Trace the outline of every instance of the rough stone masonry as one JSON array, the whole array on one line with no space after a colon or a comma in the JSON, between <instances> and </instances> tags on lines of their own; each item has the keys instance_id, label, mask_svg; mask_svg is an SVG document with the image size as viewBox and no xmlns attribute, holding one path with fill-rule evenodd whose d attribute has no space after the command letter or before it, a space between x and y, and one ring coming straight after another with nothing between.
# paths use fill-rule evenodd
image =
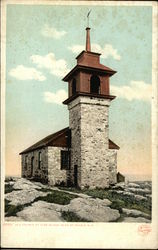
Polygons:
<instances>
[{"instance_id":1,"label":"rough stone masonry","mask_svg":"<svg viewBox=\"0 0 158 250\"><path fill-rule=\"evenodd\" d=\"M76 165L78 169L78 185L82 188L86 187L93 188L97 187L102 188L108 187L110 183L111 184L116 183L117 166L116 163L116 150L109 150L109 134L108 117L110 101L108 99L94 98L79 96L68 105L69 113L69 122L71 130L72 139L71 160L71 170L73 177L74 167Z\"/></svg>"}]
</instances>

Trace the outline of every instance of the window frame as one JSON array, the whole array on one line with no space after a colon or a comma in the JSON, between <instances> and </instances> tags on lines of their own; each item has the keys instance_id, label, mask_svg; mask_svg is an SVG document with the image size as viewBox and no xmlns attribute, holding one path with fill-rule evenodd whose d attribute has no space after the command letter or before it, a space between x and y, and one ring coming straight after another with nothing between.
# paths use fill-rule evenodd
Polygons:
<instances>
[{"instance_id":1,"label":"window frame","mask_svg":"<svg viewBox=\"0 0 158 250\"><path fill-rule=\"evenodd\" d=\"M69 168L69 159L70 161L69 155L69 151L67 150L61 150L60 154L61 158L61 159L60 163L61 162L60 166L61 170L68 170Z\"/></svg>"}]
</instances>

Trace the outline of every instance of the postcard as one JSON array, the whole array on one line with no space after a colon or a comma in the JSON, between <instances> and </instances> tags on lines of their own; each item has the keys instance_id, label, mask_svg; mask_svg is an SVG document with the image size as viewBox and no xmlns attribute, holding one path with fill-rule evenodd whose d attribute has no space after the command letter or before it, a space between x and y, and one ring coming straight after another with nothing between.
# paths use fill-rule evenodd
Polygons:
<instances>
[{"instance_id":1,"label":"postcard","mask_svg":"<svg viewBox=\"0 0 158 250\"><path fill-rule=\"evenodd\" d=\"M78 248L157 249L158 245L157 208L158 210L157 190L158 186L157 117L158 100L157 95L157 49L158 33L157 25L158 17L156 1L85 1L10 0L2 2L2 18L1 95L2 104L1 115L2 140L1 155L1 203L2 247L9 248Z\"/></svg>"}]
</instances>

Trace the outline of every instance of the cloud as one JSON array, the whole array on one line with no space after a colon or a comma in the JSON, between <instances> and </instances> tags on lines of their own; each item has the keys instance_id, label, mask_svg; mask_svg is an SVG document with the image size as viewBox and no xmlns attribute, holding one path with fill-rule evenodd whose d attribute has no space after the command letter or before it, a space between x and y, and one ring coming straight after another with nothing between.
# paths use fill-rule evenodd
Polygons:
<instances>
[{"instance_id":1,"label":"cloud","mask_svg":"<svg viewBox=\"0 0 158 250\"><path fill-rule=\"evenodd\" d=\"M41 32L43 36L51 38L59 39L64 36L67 32L65 31L59 31L53 27L50 27L46 24L43 28Z\"/></svg>"},{"instance_id":2,"label":"cloud","mask_svg":"<svg viewBox=\"0 0 158 250\"><path fill-rule=\"evenodd\" d=\"M30 58L33 63L39 68L45 68L49 70L51 74L55 75L59 77L61 77L68 73L69 69L67 68L67 64L65 60L63 59L56 60L55 55L52 53L50 53L45 56L36 55L32 55Z\"/></svg>"},{"instance_id":3,"label":"cloud","mask_svg":"<svg viewBox=\"0 0 158 250\"><path fill-rule=\"evenodd\" d=\"M44 101L50 103L55 103L61 105L64 100L67 99L68 96L66 91L62 89L58 90L56 93L50 92L44 92Z\"/></svg>"},{"instance_id":4,"label":"cloud","mask_svg":"<svg viewBox=\"0 0 158 250\"><path fill-rule=\"evenodd\" d=\"M86 48L82 45L73 45L67 48L70 50L75 54L79 53L85 49Z\"/></svg>"},{"instance_id":5,"label":"cloud","mask_svg":"<svg viewBox=\"0 0 158 250\"><path fill-rule=\"evenodd\" d=\"M101 57L103 58L107 58L111 56L112 57L116 60L120 60L121 58L121 57L118 53L116 49L115 50L111 44L105 44L103 48L101 48L101 46L97 44L92 44L92 49L97 52L101 53Z\"/></svg>"},{"instance_id":6,"label":"cloud","mask_svg":"<svg viewBox=\"0 0 158 250\"><path fill-rule=\"evenodd\" d=\"M116 49L115 50L111 44L106 44L102 47L98 44L92 44L91 46L91 50L94 52L101 53L101 57L103 58L107 58L111 56L112 57L116 60L120 60L121 58L121 57L118 53ZM72 52L77 54L78 53L79 53L86 48L82 45L73 45L67 48L72 51Z\"/></svg>"},{"instance_id":7,"label":"cloud","mask_svg":"<svg viewBox=\"0 0 158 250\"><path fill-rule=\"evenodd\" d=\"M148 84L143 81L131 81L129 86L117 86L111 85L111 94L113 94L121 98L127 99L128 101L137 100L150 101L151 99L151 94L152 96L151 89L151 84Z\"/></svg>"},{"instance_id":8,"label":"cloud","mask_svg":"<svg viewBox=\"0 0 158 250\"><path fill-rule=\"evenodd\" d=\"M28 67L26 67L22 65L18 65L17 67L10 70L9 73L10 76L14 77L19 80L35 80L42 81L46 80L46 77L39 71L34 68Z\"/></svg>"}]
</instances>

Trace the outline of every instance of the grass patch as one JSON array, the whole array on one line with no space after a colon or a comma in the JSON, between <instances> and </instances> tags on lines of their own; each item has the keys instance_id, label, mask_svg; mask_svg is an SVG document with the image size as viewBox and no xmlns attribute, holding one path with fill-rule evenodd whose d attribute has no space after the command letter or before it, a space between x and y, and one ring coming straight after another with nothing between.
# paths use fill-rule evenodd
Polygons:
<instances>
[{"instance_id":1,"label":"grass patch","mask_svg":"<svg viewBox=\"0 0 158 250\"><path fill-rule=\"evenodd\" d=\"M52 190L53 189L45 188L36 188L37 191L44 192L51 192Z\"/></svg>"},{"instance_id":2,"label":"grass patch","mask_svg":"<svg viewBox=\"0 0 158 250\"><path fill-rule=\"evenodd\" d=\"M114 193L109 190L110 191L104 190L100 190L94 189L96 190L91 190L83 191L87 194L93 197L93 198L108 199L112 202L112 205L109 207L117 209L121 212L121 208L136 209L148 214L151 214L151 203L149 199L146 201L138 201L133 197L131 197L127 195L120 194Z\"/></svg>"},{"instance_id":3,"label":"grass patch","mask_svg":"<svg viewBox=\"0 0 158 250\"><path fill-rule=\"evenodd\" d=\"M79 193L83 193L83 190L82 190L78 188L78 189L74 187L58 187L58 189L72 192Z\"/></svg>"},{"instance_id":4,"label":"grass patch","mask_svg":"<svg viewBox=\"0 0 158 250\"><path fill-rule=\"evenodd\" d=\"M111 203L110 208L119 210L120 213L122 213L122 209L125 205L124 201L118 199L114 201L112 201L112 205Z\"/></svg>"},{"instance_id":5,"label":"grass patch","mask_svg":"<svg viewBox=\"0 0 158 250\"><path fill-rule=\"evenodd\" d=\"M70 203L71 200L78 197L78 196L72 194L66 193L59 191L55 190L51 190L51 194L50 192L47 196L44 197L40 197L42 196L36 198L34 201L35 203L35 201L39 201L40 200L45 201L49 203L54 203L62 205L66 205Z\"/></svg>"},{"instance_id":6,"label":"grass patch","mask_svg":"<svg viewBox=\"0 0 158 250\"><path fill-rule=\"evenodd\" d=\"M15 190L13 187L13 185L7 184L5 184L5 194L9 193Z\"/></svg>"},{"instance_id":7,"label":"grass patch","mask_svg":"<svg viewBox=\"0 0 158 250\"><path fill-rule=\"evenodd\" d=\"M80 217L73 212L67 211L63 211L61 217L62 215L62 218L68 222L91 222L85 219Z\"/></svg>"},{"instance_id":8,"label":"grass patch","mask_svg":"<svg viewBox=\"0 0 158 250\"><path fill-rule=\"evenodd\" d=\"M33 202L22 205L11 205L9 200L5 199L5 217L16 216L17 213L21 211L26 207L31 205L32 203Z\"/></svg>"},{"instance_id":9,"label":"grass patch","mask_svg":"<svg viewBox=\"0 0 158 250\"><path fill-rule=\"evenodd\" d=\"M112 203L110 207L114 209L116 209L120 211L121 214L122 208L132 209L136 209L148 214L151 215L151 200L149 199L146 201L138 201L133 197L129 197L131 196L115 193L113 192L109 189L98 189L90 190L88 189L78 190L74 188L62 188L65 190L71 191L73 192L84 193L94 198L107 199L109 199Z\"/></svg>"},{"instance_id":10,"label":"grass patch","mask_svg":"<svg viewBox=\"0 0 158 250\"><path fill-rule=\"evenodd\" d=\"M9 193L13 191L18 191L22 189L15 189L14 190L13 185L7 184L5 184L5 194Z\"/></svg>"}]
</instances>

